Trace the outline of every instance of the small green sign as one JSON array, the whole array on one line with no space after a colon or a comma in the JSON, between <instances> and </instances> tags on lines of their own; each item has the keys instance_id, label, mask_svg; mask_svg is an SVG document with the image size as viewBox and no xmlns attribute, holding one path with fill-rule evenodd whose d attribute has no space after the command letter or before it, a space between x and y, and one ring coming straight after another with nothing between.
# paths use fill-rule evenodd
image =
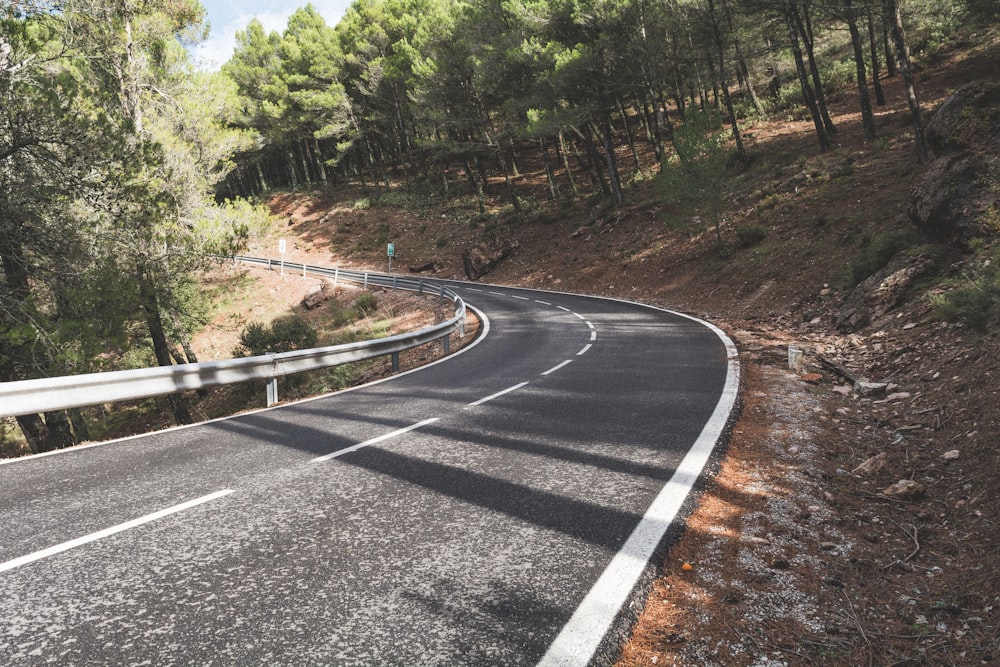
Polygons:
<instances>
[{"instance_id":1,"label":"small green sign","mask_svg":"<svg viewBox=\"0 0 1000 667\"><path fill-rule=\"evenodd\" d=\"M387 253L388 257L393 257L394 255L394 245L393 243L389 243L387 247Z\"/></svg>"}]
</instances>

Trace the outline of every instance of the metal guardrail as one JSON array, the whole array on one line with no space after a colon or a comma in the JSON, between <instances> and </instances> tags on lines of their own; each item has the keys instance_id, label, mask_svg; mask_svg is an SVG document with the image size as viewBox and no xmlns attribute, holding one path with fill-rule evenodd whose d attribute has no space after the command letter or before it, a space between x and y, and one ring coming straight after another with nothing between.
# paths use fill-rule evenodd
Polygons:
<instances>
[{"instance_id":1,"label":"metal guardrail","mask_svg":"<svg viewBox=\"0 0 1000 667\"><path fill-rule=\"evenodd\" d=\"M281 266L290 272L318 275L365 286L376 286L432 294L452 301L456 306L454 316L447 321L413 332L371 340L313 349L218 361L8 382L0 383L0 417L23 415L168 394L260 379L268 380L267 400L269 406L277 402L277 378L289 374L330 367L386 355L392 355L393 371L398 370L398 353L443 338L444 353L449 354L448 336L455 331L464 332L466 309L464 302L454 291L432 281L370 272L311 266L284 262ZM276 269L280 263L274 260L238 256L231 259L236 262Z\"/></svg>"}]
</instances>

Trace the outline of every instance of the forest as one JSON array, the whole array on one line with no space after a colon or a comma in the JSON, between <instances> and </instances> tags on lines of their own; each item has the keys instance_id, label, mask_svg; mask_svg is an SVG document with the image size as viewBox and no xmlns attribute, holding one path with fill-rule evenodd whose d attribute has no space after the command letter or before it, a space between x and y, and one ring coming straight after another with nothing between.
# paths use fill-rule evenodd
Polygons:
<instances>
[{"instance_id":1,"label":"forest","mask_svg":"<svg viewBox=\"0 0 1000 667\"><path fill-rule=\"evenodd\" d=\"M542 208L588 199L621 207L641 170L639 150L653 150L658 165L679 164L706 178L735 176L754 165L745 141L747 120L775 114L800 114L814 126L817 151L831 150L838 130L827 111L827 93L851 85L866 137L877 137L873 109L886 103L880 81L900 76L912 119L913 163L927 160L919 88L910 57L946 48L959 27L995 24L1000 13L998 0L470 0L356 0L337 26L329 26L309 4L292 15L284 32L267 34L256 20L239 33L233 57L217 72L201 71L186 50L207 35L204 8L195 0L12 0L0 8L0 381L195 362L189 339L206 320L200 278L223 256L239 252L269 222L264 202L269 193L357 185L373 196L397 189L419 197L467 197L470 218L487 212L487 192L503 192L505 215L528 220ZM87 418L80 410L17 417L17 425L34 453L89 440ZM525 195L514 183L527 154L544 164L548 201ZM171 396L168 406L177 424L192 420L183 396Z\"/></svg>"}]
</instances>

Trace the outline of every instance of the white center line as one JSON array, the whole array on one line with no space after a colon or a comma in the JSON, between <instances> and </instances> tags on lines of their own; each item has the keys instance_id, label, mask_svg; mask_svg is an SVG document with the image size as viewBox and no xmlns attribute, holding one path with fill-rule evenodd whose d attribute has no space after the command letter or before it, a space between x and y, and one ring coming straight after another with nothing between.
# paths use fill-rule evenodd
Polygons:
<instances>
[{"instance_id":1,"label":"white center line","mask_svg":"<svg viewBox=\"0 0 1000 667\"><path fill-rule=\"evenodd\" d=\"M312 459L311 463L326 461L363 448L392 438L420 428L437 421L441 418L431 418L412 425L377 437L331 453Z\"/></svg>"},{"instance_id":2,"label":"white center line","mask_svg":"<svg viewBox=\"0 0 1000 667\"><path fill-rule=\"evenodd\" d=\"M211 501L233 493L233 490L226 489L170 507L148 515L81 537L23 556L14 559L0 564L0 572L11 570L24 565L116 534Z\"/></svg>"},{"instance_id":3,"label":"white center line","mask_svg":"<svg viewBox=\"0 0 1000 667\"><path fill-rule=\"evenodd\" d=\"M574 312L572 314L584 321L586 321L586 318L582 315L578 313Z\"/></svg>"},{"instance_id":4,"label":"white center line","mask_svg":"<svg viewBox=\"0 0 1000 667\"><path fill-rule=\"evenodd\" d=\"M592 330L590 338L591 341L595 341L597 338L597 332Z\"/></svg>"},{"instance_id":5,"label":"white center line","mask_svg":"<svg viewBox=\"0 0 1000 667\"><path fill-rule=\"evenodd\" d=\"M510 294L511 298L528 301L530 300L530 298L516 295L511 295Z\"/></svg>"},{"instance_id":6,"label":"white center line","mask_svg":"<svg viewBox=\"0 0 1000 667\"><path fill-rule=\"evenodd\" d=\"M589 342L586 346L577 353L577 356L580 356L586 353L592 346Z\"/></svg>"},{"instance_id":7,"label":"white center line","mask_svg":"<svg viewBox=\"0 0 1000 667\"><path fill-rule=\"evenodd\" d=\"M572 362L572 360L566 360L544 372L540 375L546 376L564 367Z\"/></svg>"},{"instance_id":8,"label":"white center line","mask_svg":"<svg viewBox=\"0 0 1000 667\"><path fill-rule=\"evenodd\" d=\"M471 403L469 403L467 407L471 407L480 405L511 392L515 391L525 386L530 383L525 381L501 391Z\"/></svg>"},{"instance_id":9,"label":"white center line","mask_svg":"<svg viewBox=\"0 0 1000 667\"><path fill-rule=\"evenodd\" d=\"M508 296L507 294L493 291L486 292L491 295L502 296Z\"/></svg>"},{"instance_id":10,"label":"white center line","mask_svg":"<svg viewBox=\"0 0 1000 667\"><path fill-rule=\"evenodd\" d=\"M466 287L465 289L470 290L468 291L478 292L482 293L484 290L477 288Z\"/></svg>"},{"instance_id":11,"label":"white center line","mask_svg":"<svg viewBox=\"0 0 1000 667\"><path fill-rule=\"evenodd\" d=\"M555 307L566 312L571 312L570 309L560 305L558 305Z\"/></svg>"},{"instance_id":12,"label":"white center line","mask_svg":"<svg viewBox=\"0 0 1000 667\"><path fill-rule=\"evenodd\" d=\"M586 321L586 323L590 329L594 330L595 328L593 324L589 321Z\"/></svg>"},{"instance_id":13,"label":"white center line","mask_svg":"<svg viewBox=\"0 0 1000 667\"><path fill-rule=\"evenodd\" d=\"M551 306L552 304L548 302L540 300L535 300L536 303L547 306Z\"/></svg>"}]
</instances>

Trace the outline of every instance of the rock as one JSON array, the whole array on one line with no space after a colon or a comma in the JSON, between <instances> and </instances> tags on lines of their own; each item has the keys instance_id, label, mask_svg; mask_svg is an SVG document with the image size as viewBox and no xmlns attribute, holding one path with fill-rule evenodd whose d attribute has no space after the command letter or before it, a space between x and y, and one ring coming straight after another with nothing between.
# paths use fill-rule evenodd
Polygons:
<instances>
[{"instance_id":1,"label":"rock","mask_svg":"<svg viewBox=\"0 0 1000 667\"><path fill-rule=\"evenodd\" d=\"M832 387L832 391L845 396L850 396L853 392L853 387L846 385L839 385Z\"/></svg>"},{"instance_id":2,"label":"rock","mask_svg":"<svg viewBox=\"0 0 1000 667\"><path fill-rule=\"evenodd\" d=\"M837 329L845 333L856 331L887 315L891 311L905 301L912 285L934 267L934 259L929 255L922 255L915 257L901 255L892 259L886 267L861 282L850 294L845 302L834 315L834 323Z\"/></svg>"},{"instance_id":3,"label":"rock","mask_svg":"<svg viewBox=\"0 0 1000 667\"><path fill-rule=\"evenodd\" d=\"M982 220L1000 200L1000 193L990 186L1000 175L1000 83L980 81L964 85L945 101L927 124L926 136L928 144L938 156L921 176L915 179L911 187L908 214L912 222L933 240L965 245L973 238L989 231Z\"/></svg>"},{"instance_id":4,"label":"rock","mask_svg":"<svg viewBox=\"0 0 1000 667\"><path fill-rule=\"evenodd\" d=\"M888 456L886 452L880 452L880 453L867 459L854 469L852 470L852 474L859 475L872 475L877 473L885 467L888 461Z\"/></svg>"},{"instance_id":5,"label":"rock","mask_svg":"<svg viewBox=\"0 0 1000 667\"><path fill-rule=\"evenodd\" d=\"M324 280L324 281L310 289L301 302L302 306L308 310L312 310L322 305L334 297L334 290L332 286L329 282Z\"/></svg>"},{"instance_id":6,"label":"rock","mask_svg":"<svg viewBox=\"0 0 1000 667\"><path fill-rule=\"evenodd\" d=\"M941 458L947 461L957 460L961 456L960 450L954 449L946 452L941 455Z\"/></svg>"},{"instance_id":7,"label":"rock","mask_svg":"<svg viewBox=\"0 0 1000 667\"><path fill-rule=\"evenodd\" d=\"M885 392L887 385L886 383L882 383L860 380L854 384L854 392L860 397L867 397L879 395Z\"/></svg>"},{"instance_id":8,"label":"rock","mask_svg":"<svg viewBox=\"0 0 1000 667\"><path fill-rule=\"evenodd\" d=\"M434 261L431 261L424 264L415 266L409 266L407 270L411 273L436 272L438 267Z\"/></svg>"},{"instance_id":9,"label":"rock","mask_svg":"<svg viewBox=\"0 0 1000 667\"><path fill-rule=\"evenodd\" d=\"M810 384L818 385L823 379L823 375L819 373L805 373L799 377L804 381Z\"/></svg>"},{"instance_id":10,"label":"rock","mask_svg":"<svg viewBox=\"0 0 1000 667\"><path fill-rule=\"evenodd\" d=\"M896 392L888 395L885 400L888 401L892 401L903 400L911 398L912 394L908 392Z\"/></svg>"},{"instance_id":11,"label":"rock","mask_svg":"<svg viewBox=\"0 0 1000 667\"><path fill-rule=\"evenodd\" d=\"M508 257L520 246L515 239L501 240L495 237L481 243L471 250L463 253L463 262L466 275L471 280L477 280L487 274Z\"/></svg>"},{"instance_id":12,"label":"rock","mask_svg":"<svg viewBox=\"0 0 1000 667\"><path fill-rule=\"evenodd\" d=\"M921 484L912 480L903 479L882 490L882 493L887 496L900 499L916 499L922 497L926 494L926 488Z\"/></svg>"}]
</instances>

